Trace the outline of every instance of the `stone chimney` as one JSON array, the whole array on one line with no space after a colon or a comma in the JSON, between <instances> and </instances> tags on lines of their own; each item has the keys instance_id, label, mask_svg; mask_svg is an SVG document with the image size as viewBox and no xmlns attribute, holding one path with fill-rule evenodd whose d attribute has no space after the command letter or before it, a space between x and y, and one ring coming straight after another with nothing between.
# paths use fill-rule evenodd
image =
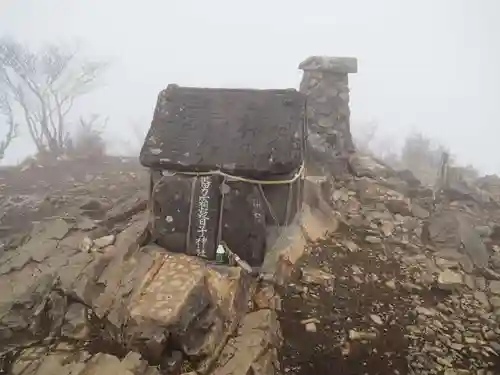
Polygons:
<instances>
[{"instance_id":1,"label":"stone chimney","mask_svg":"<svg viewBox=\"0 0 500 375\"><path fill-rule=\"evenodd\" d=\"M338 57L312 56L303 61L298 67L305 72L300 86L300 91L307 95L308 141L309 145L307 159L308 166L312 169L320 167L322 172L334 175L347 172L349 155L355 151L350 130L350 119L348 73L357 73L357 59L349 57Z\"/></svg>"}]
</instances>

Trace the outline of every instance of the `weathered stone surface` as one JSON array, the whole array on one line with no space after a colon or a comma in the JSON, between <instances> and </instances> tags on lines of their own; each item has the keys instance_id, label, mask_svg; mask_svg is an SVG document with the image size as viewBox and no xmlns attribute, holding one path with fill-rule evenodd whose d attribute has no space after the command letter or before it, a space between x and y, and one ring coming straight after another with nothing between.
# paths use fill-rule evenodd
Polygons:
<instances>
[{"instance_id":1,"label":"weathered stone surface","mask_svg":"<svg viewBox=\"0 0 500 375\"><path fill-rule=\"evenodd\" d=\"M4 271L0 277L0 293L2 300L0 307L0 331L5 340L0 340L0 353L5 353L17 347L42 340L48 335L61 330L70 337L80 336L89 333L85 326L84 312L77 313L76 308L68 302L68 297L91 307L101 295L102 289L98 287L98 279L103 270L109 266L110 258L100 254L81 253L78 247L83 233L67 234L65 238L62 231L52 232L53 225L48 225L46 233L35 229L30 241L22 248L4 255L3 262ZM116 243L118 251L124 255L138 248L148 220L144 215L133 220L128 228L118 236ZM50 251L46 251L42 257L37 253L35 242L44 243ZM51 239L58 237L59 241L42 240L44 235ZM119 297L115 289L113 297Z\"/></svg>"},{"instance_id":2,"label":"weathered stone surface","mask_svg":"<svg viewBox=\"0 0 500 375\"><path fill-rule=\"evenodd\" d=\"M106 216L103 220L98 223L105 228L121 228L118 224L125 222L129 218L133 216L138 214L146 209L148 200L147 199L148 196L146 188L144 191L141 191L131 196L127 196L120 200L107 212Z\"/></svg>"},{"instance_id":3,"label":"weathered stone surface","mask_svg":"<svg viewBox=\"0 0 500 375\"><path fill-rule=\"evenodd\" d=\"M365 155L362 155L358 153L353 153L355 154L350 155L349 162L355 176L360 177L367 177L374 178L381 175L384 175L387 170L387 166L383 165L373 158Z\"/></svg>"},{"instance_id":4,"label":"weathered stone surface","mask_svg":"<svg viewBox=\"0 0 500 375\"><path fill-rule=\"evenodd\" d=\"M129 333L132 337L136 336L139 346L143 340L145 344L141 350L149 352L152 360L159 361L170 334L182 335L197 316L205 309L209 307L211 297L205 284L205 271L201 262L196 258L183 255L172 255L166 254L157 258L142 282L142 287L140 287L132 298L129 306L131 327Z\"/></svg>"},{"instance_id":5,"label":"weathered stone surface","mask_svg":"<svg viewBox=\"0 0 500 375\"><path fill-rule=\"evenodd\" d=\"M174 252L196 255L214 260L218 237L221 195L220 197L220 189L221 178L207 176L201 177L175 176L164 176L155 184L152 194L152 232L153 240L164 248ZM201 184L206 187L202 188Z\"/></svg>"},{"instance_id":6,"label":"weathered stone surface","mask_svg":"<svg viewBox=\"0 0 500 375\"><path fill-rule=\"evenodd\" d=\"M492 281L490 281L488 289L491 294L496 295L500 295L500 281L494 280Z\"/></svg>"},{"instance_id":7,"label":"weathered stone surface","mask_svg":"<svg viewBox=\"0 0 500 375\"><path fill-rule=\"evenodd\" d=\"M76 374L103 375L115 374L132 375L160 375L159 371L155 368L150 366L136 353L130 352L121 360L115 356L103 353L91 354L85 351L80 351L76 348L65 344L59 344L56 348L51 349L44 347L34 347L23 351L17 360L13 365L11 371L11 375L43 375Z\"/></svg>"},{"instance_id":8,"label":"weathered stone surface","mask_svg":"<svg viewBox=\"0 0 500 375\"><path fill-rule=\"evenodd\" d=\"M325 285L330 283L336 277L333 275L318 269L310 267L302 268L301 281L307 284L312 284Z\"/></svg>"},{"instance_id":9,"label":"weathered stone surface","mask_svg":"<svg viewBox=\"0 0 500 375\"><path fill-rule=\"evenodd\" d=\"M411 206L411 211L414 216L420 219L425 219L429 217L429 211L428 211L416 203L412 203Z\"/></svg>"},{"instance_id":10,"label":"weathered stone surface","mask_svg":"<svg viewBox=\"0 0 500 375\"><path fill-rule=\"evenodd\" d=\"M304 194L307 204L303 204L300 213L289 226L283 228L275 227L270 230L267 242L268 249L263 263L261 269L261 275L265 280L278 285L285 285L291 277L293 273L297 271L296 264L303 255L307 248L307 241L317 241L325 237L328 233L332 234L336 232L339 226L339 223L327 202L323 198L321 190L322 186L321 179L316 179L312 177L307 177L304 186ZM269 302L262 301L261 307Z\"/></svg>"},{"instance_id":11,"label":"weathered stone surface","mask_svg":"<svg viewBox=\"0 0 500 375\"><path fill-rule=\"evenodd\" d=\"M152 124L141 153L141 163L145 166L178 171L205 171L221 169L226 172L245 176L262 177L290 173L298 169L302 162L302 131L304 123L303 113L305 105L305 97L295 90L206 89L181 87L170 84L159 96Z\"/></svg>"},{"instance_id":12,"label":"weathered stone surface","mask_svg":"<svg viewBox=\"0 0 500 375\"><path fill-rule=\"evenodd\" d=\"M273 284L265 281L258 284L256 290L253 301L257 309L270 309L276 311L281 310L281 299Z\"/></svg>"},{"instance_id":13,"label":"weathered stone surface","mask_svg":"<svg viewBox=\"0 0 500 375\"><path fill-rule=\"evenodd\" d=\"M339 222L332 214L326 215L320 210L305 206L302 213L301 220L301 226L305 237L309 240L315 241L322 238L328 233L333 233L337 230L339 226Z\"/></svg>"},{"instance_id":14,"label":"weathered stone surface","mask_svg":"<svg viewBox=\"0 0 500 375\"><path fill-rule=\"evenodd\" d=\"M481 291L475 291L474 294L474 296L478 302L480 302L483 308L487 311L491 310L490 309L490 304L487 296L486 293L485 293Z\"/></svg>"},{"instance_id":15,"label":"weathered stone surface","mask_svg":"<svg viewBox=\"0 0 500 375\"><path fill-rule=\"evenodd\" d=\"M266 252L266 245L267 229L266 224L274 226L274 222L266 223L266 204L257 186L253 184L249 184L241 182L228 182L229 191L224 198L224 204L222 216L222 240L228 245L231 250L252 267L260 267L263 263Z\"/></svg>"},{"instance_id":16,"label":"weathered stone surface","mask_svg":"<svg viewBox=\"0 0 500 375\"><path fill-rule=\"evenodd\" d=\"M429 238L435 245L443 249L457 250L460 246L460 238L458 232L458 222L454 213L450 211L443 211L435 214L430 217L426 224Z\"/></svg>"},{"instance_id":17,"label":"weathered stone surface","mask_svg":"<svg viewBox=\"0 0 500 375\"><path fill-rule=\"evenodd\" d=\"M305 60L299 65L299 69L306 71L311 70L328 71L338 73L357 73L357 59L352 57L340 57L318 56L311 56Z\"/></svg>"},{"instance_id":18,"label":"weathered stone surface","mask_svg":"<svg viewBox=\"0 0 500 375\"><path fill-rule=\"evenodd\" d=\"M295 265L304 252L307 241L301 229L300 223L296 222L282 231L275 229L273 237L268 243L269 248L261 268L261 274L265 280L270 281L279 285L284 285L295 270Z\"/></svg>"},{"instance_id":19,"label":"weathered stone surface","mask_svg":"<svg viewBox=\"0 0 500 375\"><path fill-rule=\"evenodd\" d=\"M384 202L386 207L391 213L395 214L399 214L403 216L410 216L412 215L411 208L411 204L409 200L410 199L389 199Z\"/></svg>"},{"instance_id":20,"label":"weathered stone surface","mask_svg":"<svg viewBox=\"0 0 500 375\"><path fill-rule=\"evenodd\" d=\"M152 192L151 202L152 212L151 232L153 241L172 252L182 253L186 252L187 242L187 235L189 224L189 215L191 203L191 192L192 178L184 176L163 176L156 182Z\"/></svg>"},{"instance_id":21,"label":"weathered stone surface","mask_svg":"<svg viewBox=\"0 0 500 375\"><path fill-rule=\"evenodd\" d=\"M450 270L445 270L439 274L438 281L438 285L441 289L448 290L452 290L457 288L461 286L463 282L463 280L462 275L459 274Z\"/></svg>"},{"instance_id":22,"label":"weathered stone surface","mask_svg":"<svg viewBox=\"0 0 500 375\"><path fill-rule=\"evenodd\" d=\"M481 238L478 232L474 228L472 224L465 215L459 215L457 216L459 227L458 226L459 231L461 243L466 253L470 258L476 266L481 268L487 266L489 257L488 251Z\"/></svg>"},{"instance_id":23,"label":"weathered stone surface","mask_svg":"<svg viewBox=\"0 0 500 375\"><path fill-rule=\"evenodd\" d=\"M114 243L115 239L116 239L114 235L106 235L108 236L104 236L97 239L93 242L96 247L100 249L110 246Z\"/></svg>"},{"instance_id":24,"label":"weathered stone surface","mask_svg":"<svg viewBox=\"0 0 500 375\"><path fill-rule=\"evenodd\" d=\"M272 213L266 203L266 222L275 225L288 225L294 220L296 215L299 213L302 206L302 193L304 186L304 181L302 178L298 178L294 183L282 185L262 185L263 192L272 209ZM294 177L294 175L289 175L290 179Z\"/></svg>"},{"instance_id":25,"label":"weathered stone surface","mask_svg":"<svg viewBox=\"0 0 500 375\"><path fill-rule=\"evenodd\" d=\"M219 239L223 241L228 245L229 249L253 267L259 267L262 263L265 255L267 230L266 225L266 205L257 185L243 182L237 182L229 181L221 185L222 179L217 176L213 177L163 176L155 185L152 196L152 212L153 216L151 228L153 241L170 251L195 255L211 260L215 260L215 252ZM223 198L221 192L222 188L227 189ZM220 225L222 205L222 220Z\"/></svg>"},{"instance_id":26,"label":"weathered stone surface","mask_svg":"<svg viewBox=\"0 0 500 375\"><path fill-rule=\"evenodd\" d=\"M483 268L487 266L489 256L486 248L480 236L473 226L468 218L462 213L453 209L448 209L431 216L427 222L427 232L432 243L442 249L451 252L457 252L462 246L465 253L470 259L476 267Z\"/></svg>"},{"instance_id":27,"label":"weathered stone surface","mask_svg":"<svg viewBox=\"0 0 500 375\"><path fill-rule=\"evenodd\" d=\"M61 327L61 335L70 339L79 340L84 340L89 338L91 333L91 324L88 318L90 310L85 305L78 303L69 303L64 315L64 319L63 324ZM63 300L59 301L63 303Z\"/></svg>"},{"instance_id":28,"label":"weathered stone surface","mask_svg":"<svg viewBox=\"0 0 500 375\"><path fill-rule=\"evenodd\" d=\"M222 352L214 370L213 375L245 375L249 374L262 375L278 375L280 371L277 349L282 345L282 338L279 323L275 314L272 310L263 309L245 316L241 323L236 336L230 340Z\"/></svg>"},{"instance_id":29,"label":"weathered stone surface","mask_svg":"<svg viewBox=\"0 0 500 375\"><path fill-rule=\"evenodd\" d=\"M129 305L130 313L130 335L141 334L137 338L145 342L144 352L153 353L155 349L150 346L159 345L162 350L156 351L158 357L151 359L159 361L168 338L175 338L176 346L182 348L187 355L203 359L209 357L215 349L231 332L231 326L246 312L247 304L251 297L252 287L252 279L237 268L208 268L200 259L180 254L166 254L157 260L143 281L143 287L139 288Z\"/></svg>"},{"instance_id":30,"label":"weathered stone surface","mask_svg":"<svg viewBox=\"0 0 500 375\"><path fill-rule=\"evenodd\" d=\"M348 172L349 155L354 149L350 128L349 89L347 73L354 72L358 69L356 59L339 59L313 56L304 61L299 67L305 71L299 90L307 96L307 116L308 120L307 139L309 145L307 167L313 169L320 167L320 174L328 173L336 175Z\"/></svg>"},{"instance_id":31,"label":"weathered stone surface","mask_svg":"<svg viewBox=\"0 0 500 375\"><path fill-rule=\"evenodd\" d=\"M50 336L68 339L85 346L92 344L112 345L123 351L132 350L142 354L149 363L162 367L174 365L167 353L175 348L182 348L181 362L187 357L196 358L200 366L209 366L246 312L253 293L254 279L238 268L209 266L200 259L181 254L168 253L158 246L139 247L144 242L148 218L145 213L130 219L128 227L117 235L114 243L105 254L81 252L78 247L84 234L77 232L66 236L61 232L37 232L32 237L38 241L46 234L50 238L63 238L53 243L54 251L30 268L28 246L25 253L8 254L4 274L0 276L3 301L0 305L0 357L23 347L40 344ZM26 272L32 276L31 283L23 284L20 279L28 281ZM45 365L56 371L64 371L57 365Z\"/></svg>"}]
</instances>

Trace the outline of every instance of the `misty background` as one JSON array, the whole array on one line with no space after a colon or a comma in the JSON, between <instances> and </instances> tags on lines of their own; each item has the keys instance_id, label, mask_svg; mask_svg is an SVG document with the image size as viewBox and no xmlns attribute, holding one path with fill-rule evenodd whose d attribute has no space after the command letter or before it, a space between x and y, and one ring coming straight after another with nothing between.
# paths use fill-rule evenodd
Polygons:
<instances>
[{"instance_id":1,"label":"misty background","mask_svg":"<svg viewBox=\"0 0 500 375\"><path fill-rule=\"evenodd\" d=\"M383 147L398 148L410 132L419 131L450 148L460 163L472 164L485 173L500 173L500 160L497 149L500 138L500 41L500 3L496 0L423 0L416 2L396 0L308 0L255 0L251 2L223 0L99 0L0 0L0 36L9 35L35 49L48 42L81 44L81 56L93 59L109 61L111 65L104 78L103 86L81 101L76 110L82 114L95 113L110 118L104 133L112 152L122 153L141 142L137 132L144 134L149 126L158 92L170 83L192 86L274 88L298 87L302 73L297 67L309 55L352 56L359 58L359 73L350 75L352 123L353 132L363 132L367 124L376 124L378 136L384 139ZM16 163L35 150L27 134L22 134L9 149L4 163Z\"/></svg>"}]
</instances>

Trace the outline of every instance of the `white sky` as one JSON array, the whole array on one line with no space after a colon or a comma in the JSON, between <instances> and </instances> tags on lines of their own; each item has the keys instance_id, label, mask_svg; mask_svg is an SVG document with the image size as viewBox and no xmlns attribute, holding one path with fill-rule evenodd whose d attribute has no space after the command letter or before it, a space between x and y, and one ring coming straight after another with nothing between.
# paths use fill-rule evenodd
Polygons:
<instances>
[{"instance_id":1,"label":"white sky","mask_svg":"<svg viewBox=\"0 0 500 375\"><path fill-rule=\"evenodd\" d=\"M113 64L106 80L107 86L85 103L86 111L111 116L107 136L114 141L133 138L132 124L137 122L144 130L148 127L158 91L170 83L201 86L232 86L266 88L298 87L301 75L297 65L309 55L356 56L359 60L359 73L351 76L351 103L353 123L375 120L383 131L397 142L412 129L417 129L449 146L465 162L470 162L488 172L500 172L500 105L500 4L500 0L251 0L0 0L0 35L8 34L35 45L43 42L81 40L89 56L110 58ZM27 144L19 142L9 157L13 160L26 151Z\"/></svg>"}]
</instances>

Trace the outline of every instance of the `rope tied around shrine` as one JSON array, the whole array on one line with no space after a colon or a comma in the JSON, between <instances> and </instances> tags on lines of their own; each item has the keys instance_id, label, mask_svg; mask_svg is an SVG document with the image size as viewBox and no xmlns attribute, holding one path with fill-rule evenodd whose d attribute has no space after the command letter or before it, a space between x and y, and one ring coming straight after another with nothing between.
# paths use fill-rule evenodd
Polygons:
<instances>
[{"instance_id":1,"label":"rope tied around shrine","mask_svg":"<svg viewBox=\"0 0 500 375\"><path fill-rule=\"evenodd\" d=\"M269 185L292 184L303 175L305 169L305 165L303 162L295 174L291 179L281 180L262 180L254 179L233 175L226 172L222 172L221 170L216 170L204 172L184 172L177 171L169 173L169 175L178 175L197 176L207 176L218 175L226 178L230 180L240 181L243 182L260 185Z\"/></svg>"},{"instance_id":2,"label":"rope tied around shrine","mask_svg":"<svg viewBox=\"0 0 500 375\"><path fill-rule=\"evenodd\" d=\"M162 170L162 177L154 184L151 177L151 194L155 191L157 186L164 178L177 175L190 177L194 177L191 185L190 200L188 216L188 229L186 235L186 248L190 248L191 243L192 221L192 216L196 203L194 198L195 194L195 184L199 178L215 176L221 176L222 180L220 192L221 196L219 204L219 217L215 218L218 223L217 227L216 240L218 244L223 243L222 238L222 224L223 208L226 194L228 194L228 187L226 183L233 181L241 182L256 185L263 202L276 227L277 227L280 233L277 240L280 241L285 234L275 211L264 190L264 185L292 185L298 180L304 176L305 170L305 163L303 162L291 178L286 179L268 180L261 180L238 176L218 170L203 172L194 172L174 171ZM288 190L286 198L285 223L289 222L292 206L295 203L298 210L300 207L300 195L296 196L296 202L293 202L292 195L292 190ZM248 263L237 256L224 242L226 251L229 251L236 259L238 264L248 272L252 270ZM258 270L250 272L260 274L260 266Z\"/></svg>"}]
</instances>

